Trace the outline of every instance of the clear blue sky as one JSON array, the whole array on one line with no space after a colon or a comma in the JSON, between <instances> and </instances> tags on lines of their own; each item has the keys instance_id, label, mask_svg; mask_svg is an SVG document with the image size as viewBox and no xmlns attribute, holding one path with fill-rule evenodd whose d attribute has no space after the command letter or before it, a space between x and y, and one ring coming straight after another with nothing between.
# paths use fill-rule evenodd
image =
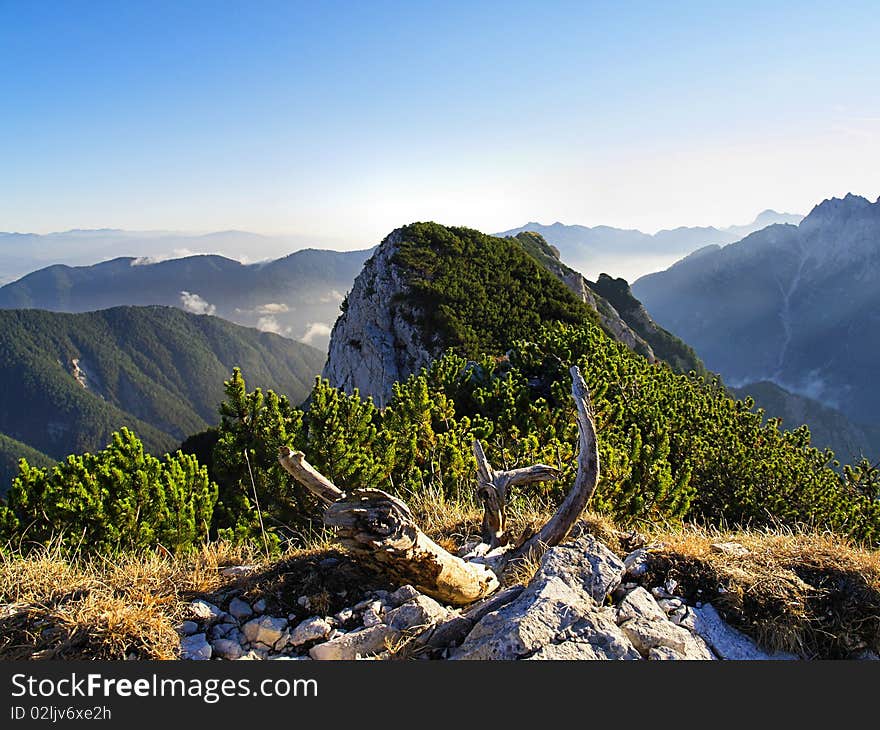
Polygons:
<instances>
[{"instance_id":1,"label":"clear blue sky","mask_svg":"<svg viewBox=\"0 0 880 730\"><path fill-rule=\"evenodd\" d=\"M868 2L757 2L618 3L236 2L0 1L0 230L38 231L103 227L308 233L363 246L410 220L431 219L493 231L533 221L618 225L653 230L674 225L742 223L766 207L804 212L822 198L851 191L875 198L880 194L880 103L880 14L875 0Z\"/></svg>"}]
</instances>

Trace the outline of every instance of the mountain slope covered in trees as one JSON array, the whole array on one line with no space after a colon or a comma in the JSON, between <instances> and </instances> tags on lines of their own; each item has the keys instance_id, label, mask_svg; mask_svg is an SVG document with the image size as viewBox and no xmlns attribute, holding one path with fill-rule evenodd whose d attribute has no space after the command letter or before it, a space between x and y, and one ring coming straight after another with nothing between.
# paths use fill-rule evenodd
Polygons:
<instances>
[{"instance_id":1,"label":"mountain slope covered in trees","mask_svg":"<svg viewBox=\"0 0 880 730\"><path fill-rule=\"evenodd\" d=\"M134 430L152 453L172 450L183 438L216 422L218 405L223 396L223 380L236 365L245 368L256 382L302 400L306 396L323 358L318 350L284 338L235 325L215 317L189 314L169 307L123 307L89 313L63 314L32 310L0 310L0 432L54 459L105 447L113 432L126 425Z\"/></svg>"}]
</instances>

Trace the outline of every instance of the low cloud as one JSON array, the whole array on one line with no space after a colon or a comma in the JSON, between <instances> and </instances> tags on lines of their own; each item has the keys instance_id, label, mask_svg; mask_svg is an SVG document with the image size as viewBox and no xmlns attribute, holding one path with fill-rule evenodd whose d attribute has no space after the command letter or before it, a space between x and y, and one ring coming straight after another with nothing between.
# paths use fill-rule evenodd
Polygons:
<instances>
[{"instance_id":1,"label":"low cloud","mask_svg":"<svg viewBox=\"0 0 880 730\"><path fill-rule=\"evenodd\" d=\"M268 315L288 312L289 308L287 304L281 303L267 303L257 307L256 311L260 314Z\"/></svg>"},{"instance_id":2,"label":"low cloud","mask_svg":"<svg viewBox=\"0 0 880 730\"><path fill-rule=\"evenodd\" d=\"M176 249L169 253L159 254L151 256L144 256L133 259L130 266L140 266L156 264L164 261L188 257L194 255L194 252L186 248Z\"/></svg>"},{"instance_id":3,"label":"low cloud","mask_svg":"<svg viewBox=\"0 0 880 730\"><path fill-rule=\"evenodd\" d=\"M213 315L216 311L216 307L208 302L197 294L181 290L180 295L181 306L185 311L196 314L204 314Z\"/></svg>"},{"instance_id":4,"label":"low cloud","mask_svg":"<svg viewBox=\"0 0 880 730\"><path fill-rule=\"evenodd\" d=\"M340 303L344 298L344 294L334 289L328 293L318 298L321 303L334 303L332 302Z\"/></svg>"},{"instance_id":5,"label":"low cloud","mask_svg":"<svg viewBox=\"0 0 880 730\"><path fill-rule=\"evenodd\" d=\"M285 336L290 334L290 327L284 328L274 316L269 315L260 317L257 322L257 329L264 332L268 332L280 335Z\"/></svg>"},{"instance_id":6,"label":"low cloud","mask_svg":"<svg viewBox=\"0 0 880 730\"><path fill-rule=\"evenodd\" d=\"M312 344L316 338L330 337L331 331L331 327L324 323L318 322L313 323L308 323L307 325L305 334L301 337L301 341L307 344Z\"/></svg>"}]
</instances>

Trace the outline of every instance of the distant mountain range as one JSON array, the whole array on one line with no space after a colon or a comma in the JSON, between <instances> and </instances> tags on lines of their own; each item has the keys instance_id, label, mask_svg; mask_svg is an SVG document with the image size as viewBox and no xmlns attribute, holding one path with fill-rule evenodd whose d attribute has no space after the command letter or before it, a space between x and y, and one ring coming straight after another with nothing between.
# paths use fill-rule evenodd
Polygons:
<instances>
[{"instance_id":1,"label":"distant mountain range","mask_svg":"<svg viewBox=\"0 0 880 730\"><path fill-rule=\"evenodd\" d=\"M189 314L171 307L119 307L91 313L64 314L32 310L0 310L0 493L7 487L20 455L37 465L106 446L112 432L126 425L135 430L149 451L159 454L176 448L184 438L218 422L218 405L223 399L223 382L237 365L241 367L250 387L272 388L297 403L306 398L324 362L324 353L306 345L209 316Z\"/></svg>"},{"instance_id":2,"label":"distant mountain range","mask_svg":"<svg viewBox=\"0 0 880 730\"><path fill-rule=\"evenodd\" d=\"M55 265L42 269L0 288L0 309L35 308L61 312L83 312L125 305L143 306L148 305L174 306L195 314L213 314L239 324L278 334L326 349L330 331L344 296L370 252L366 251L342 252L306 249L276 260L247 265L218 255L200 255L155 262L143 258L123 257L83 267Z\"/></svg>"},{"instance_id":3,"label":"distant mountain range","mask_svg":"<svg viewBox=\"0 0 880 730\"><path fill-rule=\"evenodd\" d=\"M64 264L70 266L82 266L124 256L131 256L153 261L199 254L217 254L247 263L277 258L289 252L311 247L330 248L347 248L345 241L295 235L268 236L245 231L232 230L206 233L193 233L169 231L131 231L106 229L78 229L46 234L0 232L0 284L8 283L28 273L52 264Z\"/></svg>"},{"instance_id":4,"label":"distant mountain range","mask_svg":"<svg viewBox=\"0 0 880 730\"><path fill-rule=\"evenodd\" d=\"M594 279L602 272L631 281L644 274L665 268L683 256L710 244L722 245L734 242L769 225L781 223L798 224L803 215L764 210L751 223L720 228L710 227L681 227L649 234L640 231L604 226L565 225L559 222L549 225L533 222L495 235L512 236L524 231L540 233L547 241L558 249L562 260L589 278Z\"/></svg>"},{"instance_id":5,"label":"distant mountain range","mask_svg":"<svg viewBox=\"0 0 880 730\"><path fill-rule=\"evenodd\" d=\"M691 344L710 369L720 372L728 383L748 391L749 384L767 380L796 394L820 401L824 406L837 409L857 424L880 425L880 391L876 386L880 349L880 200L873 202L851 193L842 199L828 199L818 205L797 225L772 225L732 245L707 247L665 270L638 279L632 289L658 322Z\"/></svg>"}]
</instances>

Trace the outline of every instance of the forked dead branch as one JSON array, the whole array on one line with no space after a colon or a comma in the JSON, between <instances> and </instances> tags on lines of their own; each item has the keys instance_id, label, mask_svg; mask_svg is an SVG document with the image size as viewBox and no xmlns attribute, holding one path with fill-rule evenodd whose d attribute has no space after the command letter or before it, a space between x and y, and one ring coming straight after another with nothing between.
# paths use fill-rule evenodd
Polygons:
<instances>
[{"instance_id":1,"label":"forked dead branch","mask_svg":"<svg viewBox=\"0 0 880 730\"><path fill-rule=\"evenodd\" d=\"M382 490L365 488L344 492L309 464L302 453L283 447L278 455L280 464L312 493L328 505L323 514L325 524L336 529L339 541L366 564L443 602L453 605L466 605L492 594L500 585L500 577L509 563L525 556L535 557L564 539L587 505L595 490L599 474L599 460L595 424L592 418L588 388L577 366L571 368L572 394L576 405L579 440L577 474L571 489L557 510L538 532L517 542L512 541L506 530L506 504L512 487L558 478L558 469L542 464L512 470L496 471L489 464L479 440L473 443L478 473L477 493L484 505L482 550L471 551L473 559L463 559L446 551L421 531L405 503Z\"/></svg>"}]
</instances>

